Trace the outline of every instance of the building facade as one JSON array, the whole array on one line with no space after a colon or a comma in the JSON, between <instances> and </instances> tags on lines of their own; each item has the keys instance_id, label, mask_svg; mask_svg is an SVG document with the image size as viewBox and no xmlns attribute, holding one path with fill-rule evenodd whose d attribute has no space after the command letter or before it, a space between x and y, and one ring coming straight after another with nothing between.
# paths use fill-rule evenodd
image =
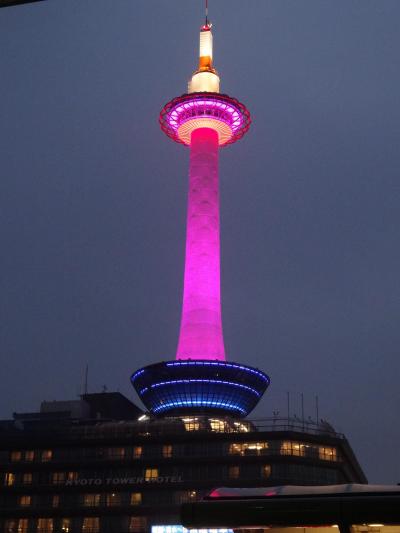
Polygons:
<instances>
[{"instance_id":1,"label":"building facade","mask_svg":"<svg viewBox=\"0 0 400 533\"><path fill-rule=\"evenodd\" d=\"M116 393L85 395L80 402L61 402L57 412L57 403L44 404L40 413L15 415L13 420L0 423L0 531L6 533L121 533L150 531L152 525L178 524L181 503L200 500L216 486L239 487L273 486L286 484L305 485L322 485L344 483L365 483L366 479L346 439L327 424L303 424L298 420L272 419L254 422L245 419L207 415L180 416L160 419L143 414L132 404L130 420L125 410L123 419L119 409L123 398L126 409L131 402L119 395L119 402L115 400Z\"/></svg>"}]
</instances>

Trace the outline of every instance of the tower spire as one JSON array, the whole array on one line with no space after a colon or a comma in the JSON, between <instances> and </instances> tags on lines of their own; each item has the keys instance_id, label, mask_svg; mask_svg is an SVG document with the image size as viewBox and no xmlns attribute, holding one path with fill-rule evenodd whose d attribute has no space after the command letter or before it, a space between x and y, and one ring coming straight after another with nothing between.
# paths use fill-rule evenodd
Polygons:
<instances>
[{"instance_id":1,"label":"tower spire","mask_svg":"<svg viewBox=\"0 0 400 533\"><path fill-rule=\"evenodd\" d=\"M205 0L205 26L209 27L208 26L209 24L208 21L208 0Z\"/></svg>"}]
</instances>

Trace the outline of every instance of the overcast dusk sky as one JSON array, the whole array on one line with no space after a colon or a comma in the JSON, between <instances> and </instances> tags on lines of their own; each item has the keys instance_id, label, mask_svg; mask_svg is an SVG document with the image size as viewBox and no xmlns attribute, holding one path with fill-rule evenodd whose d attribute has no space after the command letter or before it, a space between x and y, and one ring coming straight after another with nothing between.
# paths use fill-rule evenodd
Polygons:
<instances>
[{"instance_id":1,"label":"overcast dusk sky","mask_svg":"<svg viewBox=\"0 0 400 533\"><path fill-rule=\"evenodd\" d=\"M370 482L400 483L399 440L400 253L399 248L400 198L400 137L400 0L210 0L210 17L214 25L215 64L221 77L222 91L246 103L254 121L246 138L220 152L223 321L228 358L264 369L271 377L271 386L253 416L268 417L275 411L286 417L286 391L291 393L291 413L300 416L300 392L304 393L306 416L314 417L314 397L319 396L320 416L346 434ZM199 27L203 20L203 2L195 0L50 0L0 10L0 239L2 255L0 271L0 353L1 361L0 418L12 418L12 413L39 409L41 400L74 399L82 390L84 368L89 365L89 391L118 390L138 402L129 382L130 373L141 366L175 357L183 282L188 150L166 138L158 127L158 113L166 101L185 92L187 81L196 66Z\"/></svg>"}]
</instances>

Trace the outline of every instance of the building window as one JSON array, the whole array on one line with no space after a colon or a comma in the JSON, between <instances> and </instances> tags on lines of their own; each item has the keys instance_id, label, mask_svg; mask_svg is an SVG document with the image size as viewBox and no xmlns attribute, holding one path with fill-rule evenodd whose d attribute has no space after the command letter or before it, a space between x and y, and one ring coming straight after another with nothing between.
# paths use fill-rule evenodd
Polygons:
<instances>
[{"instance_id":1,"label":"building window","mask_svg":"<svg viewBox=\"0 0 400 533\"><path fill-rule=\"evenodd\" d=\"M112 447L114 448L109 448L108 453L109 457L112 459L124 459L125 455L125 448L121 447Z\"/></svg>"},{"instance_id":2,"label":"building window","mask_svg":"<svg viewBox=\"0 0 400 533\"><path fill-rule=\"evenodd\" d=\"M231 465L233 466L229 466L228 471L228 475L229 479L239 479L240 475L240 470L239 466L235 465Z\"/></svg>"},{"instance_id":3,"label":"building window","mask_svg":"<svg viewBox=\"0 0 400 533\"><path fill-rule=\"evenodd\" d=\"M28 533L29 523L28 519L19 519L18 522L18 530L17 528L18 533Z\"/></svg>"},{"instance_id":4,"label":"building window","mask_svg":"<svg viewBox=\"0 0 400 533\"><path fill-rule=\"evenodd\" d=\"M24 495L19 497L19 505L23 507L32 505L31 504L31 496L29 495Z\"/></svg>"},{"instance_id":5,"label":"building window","mask_svg":"<svg viewBox=\"0 0 400 533\"><path fill-rule=\"evenodd\" d=\"M78 479L78 472L72 471L71 471L67 473L66 480L70 481L74 481Z\"/></svg>"},{"instance_id":6,"label":"building window","mask_svg":"<svg viewBox=\"0 0 400 533\"><path fill-rule=\"evenodd\" d=\"M306 455L306 451L307 445L303 443L287 441L283 441L281 445L280 451L281 455L285 455L300 456L302 457Z\"/></svg>"},{"instance_id":7,"label":"building window","mask_svg":"<svg viewBox=\"0 0 400 533\"><path fill-rule=\"evenodd\" d=\"M269 447L268 442L248 442L246 443L231 443L229 447L229 455L262 455L266 454Z\"/></svg>"},{"instance_id":8,"label":"building window","mask_svg":"<svg viewBox=\"0 0 400 533\"><path fill-rule=\"evenodd\" d=\"M101 495L99 494L88 493L83 495L83 505L86 507L98 507L100 504Z\"/></svg>"},{"instance_id":9,"label":"building window","mask_svg":"<svg viewBox=\"0 0 400 533\"><path fill-rule=\"evenodd\" d=\"M65 476L66 478L65 472L54 472L52 475L52 484L60 485L65 483Z\"/></svg>"},{"instance_id":10,"label":"building window","mask_svg":"<svg viewBox=\"0 0 400 533\"><path fill-rule=\"evenodd\" d=\"M32 483L32 473L24 473L22 477L22 482L24 485L28 485Z\"/></svg>"},{"instance_id":11,"label":"building window","mask_svg":"<svg viewBox=\"0 0 400 533\"><path fill-rule=\"evenodd\" d=\"M52 450L43 450L41 454L41 460L42 462L46 462L51 461L52 457Z\"/></svg>"},{"instance_id":12,"label":"building window","mask_svg":"<svg viewBox=\"0 0 400 533\"><path fill-rule=\"evenodd\" d=\"M70 533L71 529L71 519L69 518L62 518L61 521L60 526L61 528L61 532L66 533Z\"/></svg>"},{"instance_id":13,"label":"building window","mask_svg":"<svg viewBox=\"0 0 400 533\"><path fill-rule=\"evenodd\" d=\"M7 533L16 533L17 531L17 520L13 519L7 519L4 524L4 532Z\"/></svg>"},{"instance_id":14,"label":"building window","mask_svg":"<svg viewBox=\"0 0 400 533\"><path fill-rule=\"evenodd\" d=\"M329 461L337 461L337 452L336 448L332 447L324 447L320 446L318 449L319 457L319 459Z\"/></svg>"},{"instance_id":15,"label":"building window","mask_svg":"<svg viewBox=\"0 0 400 533\"><path fill-rule=\"evenodd\" d=\"M135 446L133 449L133 457L136 459L141 458L142 454L143 451L141 446Z\"/></svg>"},{"instance_id":16,"label":"building window","mask_svg":"<svg viewBox=\"0 0 400 533\"><path fill-rule=\"evenodd\" d=\"M162 450L162 454L164 458L170 458L172 457L172 453L173 449L172 445L163 445Z\"/></svg>"},{"instance_id":17,"label":"building window","mask_svg":"<svg viewBox=\"0 0 400 533\"><path fill-rule=\"evenodd\" d=\"M270 477L271 475L271 466L269 465L262 465L261 470L261 477L265 479Z\"/></svg>"},{"instance_id":18,"label":"building window","mask_svg":"<svg viewBox=\"0 0 400 533\"><path fill-rule=\"evenodd\" d=\"M159 472L157 468L146 468L145 471L145 481L152 481L158 478L159 476Z\"/></svg>"},{"instance_id":19,"label":"building window","mask_svg":"<svg viewBox=\"0 0 400 533\"><path fill-rule=\"evenodd\" d=\"M32 462L34 459L34 451L32 450L27 450L26 452L25 450L24 457L25 461L30 462Z\"/></svg>"},{"instance_id":20,"label":"building window","mask_svg":"<svg viewBox=\"0 0 400 533\"><path fill-rule=\"evenodd\" d=\"M16 462L21 461L22 457L22 452L20 451L12 451L11 454L10 458L12 462Z\"/></svg>"},{"instance_id":21,"label":"building window","mask_svg":"<svg viewBox=\"0 0 400 533\"><path fill-rule=\"evenodd\" d=\"M183 423L184 422L186 432L187 431L198 431L200 428L200 426L198 418L182 418Z\"/></svg>"},{"instance_id":22,"label":"building window","mask_svg":"<svg viewBox=\"0 0 400 533\"><path fill-rule=\"evenodd\" d=\"M230 428L224 420L216 419L210 419L209 421L210 423L212 433L213 432L224 432Z\"/></svg>"},{"instance_id":23,"label":"building window","mask_svg":"<svg viewBox=\"0 0 400 533\"><path fill-rule=\"evenodd\" d=\"M119 493L108 493L106 497L106 504L108 507L113 506L120 506L121 504L121 494Z\"/></svg>"},{"instance_id":24,"label":"building window","mask_svg":"<svg viewBox=\"0 0 400 533\"><path fill-rule=\"evenodd\" d=\"M37 533L52 533L53 531L53 519L51 518L39 518L37 522Z\"/></svg>"},{"instance_id":25,"label":"building window","mask_svg":"<svg viewBox=\"0 0 400 533\"><path fill-rule=\"evenodd\" d=\"M28 526L29 524L28 519L18 519L20 520L13 519L9 519L5 521L4 526L4 532L7 533L27 533L28 531Z\"/></svg>"},{"instance_id":26,"label":"building window","mask_svg":"<svg viewBox=\"0 0 400 533\"><path fill-rule=\"evenodd\" d=\"M85 517L83 520L82 528L82 532L85 533L99 533L100 529L100 521L98 517Z\"/></svg>"},{"instance_id":27,"label":"building window","mask_svg":"<svg viewBox=\"0 0 400 533\"><path fill-rule=\"evenodd\" d=\"M52 500L52 507L55 508L59 507L60 500L60 496L58 495L53 495Z\"/></svg>"},{"instance_id":28,"label":"building window","mask_svg":"<svg viewBox=\"0 0 400 533\"><path fill-rule=\"evenodd\" d=\"M189 490L191 491L188 491L188 499L191 500L195 500L197 495L197 491L193 490Z\"/></svg>"},{"instance_id":29,"label":"building window","mask_svg":"<svg viewBox=\"0 0 400 533\"><path fill-rule=\"evenodd\" d=\"M129 527L129 532L131 533L145 531L147 527L147 522L146 517L140 516L132 516L131 518L130 516Z\"/></svg>"},{"instance_id":30,"label":"building window","mask_svg":"<svg viewBox=\"0 0 400 533\"><path fill-rule=\"evenodd\" d=\"M4 482L5 486L10 486L14 485L15 481L15 474L13 473L5 473Z\"/></svg>"},{"instance_id":31,"label":"building window","mask_svg":"<svg viewBox=\"0 0 400 533\"><path fill-rule=\"evenodd\" d=\"M132 493L130 499L130 504L133 505L141 505L142 501L142 494L138 492L134 492L136 493Z\"/></svg>"}]
</instances>

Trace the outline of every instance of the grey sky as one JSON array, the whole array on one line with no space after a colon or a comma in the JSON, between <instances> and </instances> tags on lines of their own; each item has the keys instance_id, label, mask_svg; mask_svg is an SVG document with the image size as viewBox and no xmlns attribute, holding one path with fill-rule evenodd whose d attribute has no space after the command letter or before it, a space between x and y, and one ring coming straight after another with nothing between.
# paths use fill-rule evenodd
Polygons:
<instances>
[{"instance_id":1,"label":"grey sky","mask_svg":"<svg viewBox=\"0 0 400 533\"><path fill-rule=\"evenodd\" d=\"M272 385L254 415L270 417L274 409L286 415L286 391L291 391L293 411L300 415L299 392L304 391L306 415L314 416L314 395L319 394L321 416L346 433L371 482L400 483L399 430L400 261L399 244L400 201L399 168L400 113L399 32L400 4L399 0L249 0L210 0L210 15L214 25L215 63L222 79L222 90L248 104L254 122L246 138L221 152L222 280L225 341L230 359L258 366L271 375ZM90 390L117 389L137 401L128 376L140 366L175 356L180 314L183 272L188 151L165 137L158 128L158 111L167 100L185 92L187 80L196 65L198 30L203 17L201 0L53 0L0 10L0 194L1 292L0 325L1 372L0 417L37 408L41 400L74 398L82 387L84 368L88 361Z\"/></svg>"}]
</instances>

